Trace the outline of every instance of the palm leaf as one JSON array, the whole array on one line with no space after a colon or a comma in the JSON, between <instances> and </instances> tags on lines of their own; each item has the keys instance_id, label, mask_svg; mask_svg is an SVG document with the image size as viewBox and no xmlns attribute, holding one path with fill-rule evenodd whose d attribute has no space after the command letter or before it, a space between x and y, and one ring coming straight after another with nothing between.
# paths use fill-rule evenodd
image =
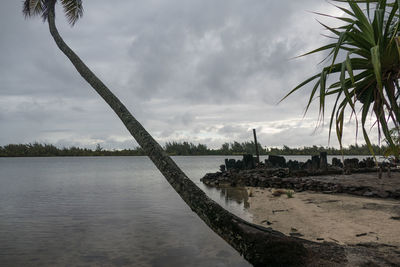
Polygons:
<instances>
[{"instance_id":1,"label":"palm leaf","mask_svg":"<svg viewBox=\"0 0 400 267\"><path fill-rule=\"evenodd\" d=\"M31 17L42 14L43 9L45 0L25 0L23 3L23 13L25 16L26 17Z\"/></svg>"},{"instance_id":2,"label":"palm leaf","mask_svg":"<svg viewBox=\"0 0 400 267\"><path fill-rule=\"evenodd\" d=\"M44 0L30 0L29 3L29 9L32 16L34 16L42 13L43 10Z\"/></svg>"},{"instance_id":3,"label":"palm leaf","mask_svg":"<svg viewBox=\"0 0 400 267\"><path fill-rule=\"evenodd\" d=\"M375 76L378 86L379 91L382 93L382 87L381 67L380 54L379 50L379 46L378 45L371 48L371 57L372 63L374 70Z\"/></svg>"},{"instance_id":4,"label":"palm leaf","mask_svg":"<svg viewBox=\"0 0 400 267\"><path fill-rule=\"evenodd\" d=\"M83 13L83 11L82 0L61 0L61 3L63 7L65 15L66 15L68 22L72 25L74 25L78 19L82 17Z\"/></svg>"},{"instance_id":5,"label":"palm leaf","mask_svg":"<svg viewBox=\"0 0 400 267\"><path fill-rule=\"evenodd\" d=\"M30 7L30 0L25 0L23 3L23 8L22 10L23 14L25 17L26 18L31 16Z\"/></svg>"},{"instance_id":6,"label":"palm leaf","mask_svg":"<svg viewBox=\"0 0 400 267\"><path fill-rule=\"evenodd\" d=\"M351 54L350 51L347 55L345 63L346 63L346 67L347 71L349 74L351 81L354 87L355 80L354 77L353 68L351 63L350 54Z\"/></svg>"},{"instance_id":7,"label":"palm leaf","mask_svg":"<svg viewBox=\"0 0 400 267\"><path fill-rule=\"evenodd\" d=\"M346 17L337 17L325 14L316 13L339 21L345 25L333 28L323 23L319 23L334 36L329 38L335 41L300 56L306 56L316 53L327 51L332 60L329 66L323 67L321 72L304 81L288 93L284 99L310 82L316 80L306 107L306 112L315 96L319 92L319 114L323 118L328 97L335 96L335 100L331 115L329 126L329 139L335 119L336 134L341 146L344 130L344 115L347 108L351 108L351 117L355 118L357 130L358 119L355 107L357 102L361 102L361 121L364 139L373 154L371 141L366 130L366 118L370 110L376 117L376 125L378 131L383 133L391 149L399 149L390 137L389 125L394 123L395 127L399 127L400 110L399 106L400 90L398 80L400 76L400 39L399 35L400 21L400 0L391 1L381 0L377 1L359 0L336 0L336 2L344 2L348 4L348 8L335 6L345 13ZM336 79L328 87L326 83L331 75ZM337 62L343 52L347 54L342 62ZM366 9L360 7L359 4L366 4Z\"/></svg>"}]
</instances>

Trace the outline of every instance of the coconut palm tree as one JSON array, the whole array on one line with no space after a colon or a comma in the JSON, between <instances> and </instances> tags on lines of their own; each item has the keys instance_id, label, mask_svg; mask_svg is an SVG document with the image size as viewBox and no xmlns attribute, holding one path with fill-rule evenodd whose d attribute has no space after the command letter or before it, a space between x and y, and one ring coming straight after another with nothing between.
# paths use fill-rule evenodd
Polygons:
<instances>
[{"instance_id":1,"label":"coconut palm tree","mask_svg":"<svg viewBox=\"0 0 400 267\"><path fill-rule=\"evenodd\" d=\"M317 14L333 18L343 23L340 27L334 28L321 23L331 35L327 37L334 41L301 56L313 54L319 52L328 52L328 56L324 59L330 61L320 72L301 83L286 95L284 99L304 86L312 82L314 83L306 109L306 113L315 96L319 94L319 106L320 118L323 119L325 110L326 99L330 96L334 96L335 100L331 115L329 127L329 137L331 133L334 120L337 137L341 146L344 127L345 111L349 110L354 117L358 129L358 113L361 112L361 126L364 138L372 154L374 154L366 126L366 120L369 113L373 113L376 119L375 124L381 137L382 132L395 156L399 157L399 148L394 142L389 129L393 126L399 132L400 115L399 102L400 89L398 81L400 77L400 33L399 9L400 1L396 0L389 1L385 0L333 0L337 2L346 2L349 7L337 6L346 16L340 17L335 17L325 14ZM334 82L327 86L327 79L333 75Z\"/></svg>"},{"instance_id":2,"label":"coconut palm tree","mask_svg":"<svg viewBox=\"0 0 400 267\"><path fill-rule=\"evenodd\" d=\"M24 0L23 5L23 14L27 17L40 16L48 23L50 32L57 46L69 59L79 73L115 112L138 143L175 190L193 211L214 231L246 258L249 262L256 266L265 266L266 264L288 266L303 265L311 254L315 258L316 253L309 253L314 247L320 248L320 245L303 244L300 240L290 238L278 232L249 223L230 213L208 197L189 179L154 139L132 115L122 103L107 87L83 62L61 37L55 25L55 5L58 1L63 7L64 12L70 24L74 25L83 13L82 0ZM325 256L331 258L329 253Z\"/></svg>"}]
</instances>

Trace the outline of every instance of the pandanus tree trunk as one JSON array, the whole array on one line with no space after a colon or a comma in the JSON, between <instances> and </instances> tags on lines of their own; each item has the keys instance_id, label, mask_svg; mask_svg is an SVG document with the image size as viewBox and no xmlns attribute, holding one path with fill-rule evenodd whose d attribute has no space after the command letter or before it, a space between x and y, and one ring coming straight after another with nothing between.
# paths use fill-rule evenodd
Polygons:
<instances>
[{"instance_id":1,"label":"pandanus tree trunk","mask_svg":"<svg viewBox=\"0 0 400 267\"><path fill-rule=\"evenodd\" d=\"M251 224L232 214L212 200L189 179L154 139L134 117L122 103L107 87L83 62L68 46L63 40L59 34L55 24L55 11L53 5L48 12L48 21L50 32L58 47L69 59L81 75L116 113L131 134L170 184L191 209L214 231L241 254L254 266L272 266L276 265L283 266L301 266L306 264L311 254L315 255L310 248L314 246L303 240L290 238L276 231Z\"/></svg>"}]
</instances>

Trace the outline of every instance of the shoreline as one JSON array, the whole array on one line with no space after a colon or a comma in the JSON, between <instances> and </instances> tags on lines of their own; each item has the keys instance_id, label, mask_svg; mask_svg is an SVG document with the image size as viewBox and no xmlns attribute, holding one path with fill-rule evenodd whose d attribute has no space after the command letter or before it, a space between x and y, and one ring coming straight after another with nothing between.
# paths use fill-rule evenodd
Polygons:
<instances>
[{"instance_id":1,"label":"shoreline","mask_svg":"<svg viewBox=\"0 0 400 267\"><path fill-rule=\"evenodd\" d=\"M328 174L316 173L303 173L307 176L296 177L292 175L288 169L267 169L261 168L257 169L211 173L206 174L201 180L205 185L217 187L221 185L270 188L282 188L294 190L296 192L302 192L307 191L331 194L348 194L352 195L376 198L381 198L400 199L400 173L397 169L390 172L384 172L381 178L378 178L378 172L357 172L350 174L342 174L342 170Z\"/></svg>"}]
</instances>

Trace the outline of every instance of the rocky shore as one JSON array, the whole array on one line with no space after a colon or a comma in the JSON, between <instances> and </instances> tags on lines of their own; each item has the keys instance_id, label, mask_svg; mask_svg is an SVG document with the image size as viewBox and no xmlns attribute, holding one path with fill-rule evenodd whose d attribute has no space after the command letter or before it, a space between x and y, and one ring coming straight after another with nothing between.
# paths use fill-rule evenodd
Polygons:
<instances>
[{"instance_id":1,"label":"rocky shore","mask_svg":"<svg viewBox=\"0 0 400 267\"><path fill-rule=\"evenodd\" d=\"M382 198L400 199L400 174L396 168L387 164L377 167L371 158L360 162L356 159L345 160L345 164L341 164L340 159L332 160L335 165L326 163L326 154L321 157L314 157L309 161L305 163L291 162L286 163L283 157L278 158L274 156L271 163L270 158L263 164L249 163L249 156L244 156L241 164L228 159L225 161L227 165L222 165L219 172L206 174L200 181L209 186L217 186L222 185L270 188L282 188L291 189L296 192L309 191L328 193L345 193L360 196Z\"/></svg>"}]
</instances>

